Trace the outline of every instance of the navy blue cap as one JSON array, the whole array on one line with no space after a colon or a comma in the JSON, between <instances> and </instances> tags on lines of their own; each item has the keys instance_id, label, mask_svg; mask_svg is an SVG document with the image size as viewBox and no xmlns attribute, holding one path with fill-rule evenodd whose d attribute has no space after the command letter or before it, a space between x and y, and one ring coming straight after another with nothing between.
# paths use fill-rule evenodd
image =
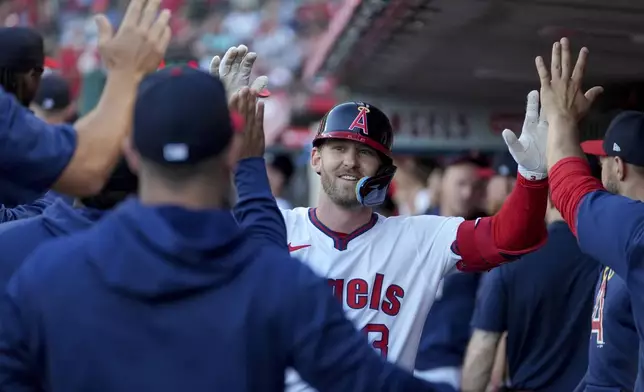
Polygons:
<instances>
[{"instance_id":1,"label":"navy blue cap","mask_svg":"<svg viewBox=\"0 0 644 392\"><path fill-rule=\"evenodd\" d=\"M61 76L54 74L48 74L41 79L39 86L33 101L39 108L45 111L59 110L66 108L70 105L72 100L71 95L71 91L69 83Z\"/></svg>"},{"instance_id":2,"label":"navy blue cap","mask_svg":"<svg viewBox=\"0 0 644 392\"><path fill-rule=\"evenodd\" d=\"M21 72L25 72L35 68L43 68L45 59L43 38L38 32L32 29L24 27L6 27L0 29L0 67Z\"/></svg>"},{"instance_id":3,"label":"navy blue cap","mask_svg":"<svg viewBox=\"0 0 644 392\"><path fill-rule=\"evenodd\" d=\"M140 85L134 111L133 138L134 145L142 157L156 163L171 165L193 165L209 158L215 157L226 149L230 143L234 132L233 122L229 113L225 88L220 80L201 70L186 66L165 68L147 76Z\"/></svg>"},{"instance_id":4,"label":"navy blue cap","mask_svg":"<svg viewBox=\"0 0 644 392\"><path fill-rule=\"evenodd\" d=\"M587 154L598 156L612 156L619 157L625 162L634 165L644 167L644 112L634 111L624 111L616 116L609 125L603 140L591 140L582 143L582 149Z\"/></svg>"}]
</instances>

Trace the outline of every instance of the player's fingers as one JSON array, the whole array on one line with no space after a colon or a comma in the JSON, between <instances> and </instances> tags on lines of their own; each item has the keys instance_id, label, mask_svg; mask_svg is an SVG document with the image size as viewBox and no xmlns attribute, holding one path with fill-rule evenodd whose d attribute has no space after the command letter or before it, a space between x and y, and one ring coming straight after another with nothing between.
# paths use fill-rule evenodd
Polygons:
<instances>
[{"instance_id":1,"label":"player's fingers","mask_svg":"<svg viewBox=\"0 0 644 392\"><path fill-rule=\"evenodd\" d=\"M590 89L584 94L586 98L589 102L591 104L602 94L604 90L603 87L599 86L595 86Z\"/></svg>"},{"instance_id":2,"label":"player's fingers","mask_svg":"<svg viewBox=\"0 0 644 392\"><path fill-rule=\"evenodd\" d=\"M167 25L164 29L162 34L160 38L157 43L157 47L159 52L161 53L165 53L170 43L172 36L172 32L170 27Z\"/></svg>"},{"instance_id":3,"label":"player's fingers","mask_svg":"<svg viewBox=\"0 0 644 392\"><path fill-rule=\"evenodd\" d=\"M148 33L148 37L152 40L157 40L161 39L166 32L166 28L169 27L169 23L171 15L170 9L163 9L157 18L149 29Z\"/></svg>"},{"instance_id":4,"label":"player's fingers","mask_svg":"<svg viewBox=\"0 0 644 392\"><path fill-rule=\"evenodd\" d=\"M570 44L568 39L564 37L560 40L561 52L561 77L564 81L570 79L572 73L572 69L570 48Z\"/></svg>"},{"instance_id":5,"label":"player's fingers","mask_svg":"<svg viewBox=\"0 0 644 392\"><path fill-rule=\"evenodd\" d=\"M561 78L561 45L559 42L555 42L552 47L551 68L551 77L553 81Z\"/></svg>"},{"instance_id":6,"label":"player's fingers","mask_svg":"<svg viewBox=\"0 0 644 392\"><path fill-rule=\"evenodd\" d=\"M251 89L260 93L266 89L268 85L268 77L266 76L258 76L251 84Z\"/></svg>"},{"instance_id":7,"label":"player's fingers","mask_svg":"<svg viewBox=\"0 0 644 392\"><path fill-rule=\"evenodd\" d=\"M235 60L237 53L237 47L230 47L226 52L223 57L221 61L219 73L220 77L224 77L230 72L232 64Z\"/></svg>"},{"instance_id":8,"label":"player's fingers","mask_svg":"<svg viewBox=\"0 0 644 392\"><path fill-rule=\"evenodd\" d=\"M256 117L255 115L256 128L259 132L262 138L264 135L263 128L264 122L265 102L261 101L257 103Z\"/></svg>"},{"instance_id":9,"label":"player's fingers","mask_svg":"<svg viewBox=\"0 0 644 392\"><path fill-rule=\"evenodd\" d=\"M231 65L231 69L230 72L234 74L238 74L239 70L240 70L241 64L244 59L244 58L248 52L248 48L244 45L239 45L237 48L236 52L236 56L234 60Z\"/></svg>"},{"instance_id":10,"label":"player's fingers","mask_svg":"<svg viewBox=\"0 0 644 392\"><path fill-rule=\"evenodd\" d=\"M146 1L144 0L131 0L128 6L119 29L119 31L122 29L133 28L137 26L141 17L143 7Z\"/></svg>"},{"instance_id":11,"label":"player's fingers","mask_svg":"<svg viewBox=\"0 0 644 392\"><path fill-rule=\"evenodd\" d=\"M571 77L576 86L582 86L583 77L584 77L588 54L589 52L585 46L581 49L576 63Z\"/></svg>"},{"instance_id":12,"label":"player's fingers","mask_svg":"<svg viewBox=\"0 0 644 392\"><path fill-rule=\"evenodd\" d=\"M511 153L514 152L519 152L523 151L523 149L517 137L514 133L514 132L508 129L506 129L502 132L502 136Z\"/></svg>"},{"instance_id":13,"label":"player's fingers","mask_svg":"<svg viewBox=\"0 0 644 392\"><path fill-rule=\"evenodd\" d=\"M527 98L526 111L524 123L524 129L527 129L529 125L537 123L539 118L539 91L533 90L528 94Z\"/></svg>"},{"instance_id":14,"label":"player's fingers","mask_svg":"<svg viewBox=\"0 0 644 392\"><path fill-rule=\"evenodd\" d=\"M113 27L110 22L106 16L102 14L97 14L94 19L97 26L98 32L98 43L99 47L101 47L108 43L113 36Z\"/></svg>"},{"instance_id":15,"label":"player's fingers","mask_svg":"<svg viewBox=\"0 0 644 392\"><path fill-rule=\"evenodd\" d=\"M248 81L254 64L257 58L257 54L253 52L248 52L244 57L241 63L240 72L240 78L244 79L244 80Z\"/></svg>"},{"instance_id":16,"label":"player's fingers","mask_svg":"<svg viewBox=\"0 0 644 392\"><path fill-rule=\"evenodd\" d=\"M220 57L218 56L214 56L211 61L209 67L209 73L212 75L210 76L219 77L219 68L221 61Z\"/></svg>"},{"instance_id":17,"label":"player's fingers","mask_svg":"<svg viewBox=\"0 0 644 392\"><path fill-rule=\"evenodd\" d=\"M539 77L542 89L550 86L550 82L551 80L549 72L545 64L545 62L541 56L537 56L535 60L535 63Z\"/></svg>"},{"instance_id":18,"label":"player's fingers","mask_svg":"<svg viewBox=\"0 0 644 392\"><path fill-rule=\"evenodd\" d=\"M152 25L153 21L154 21L159 9L160 4L160 0L148 0L146 5L142 12L142 16L138 24L139 28L145 31L149 29Z\"/></svg>"}]
</instances>

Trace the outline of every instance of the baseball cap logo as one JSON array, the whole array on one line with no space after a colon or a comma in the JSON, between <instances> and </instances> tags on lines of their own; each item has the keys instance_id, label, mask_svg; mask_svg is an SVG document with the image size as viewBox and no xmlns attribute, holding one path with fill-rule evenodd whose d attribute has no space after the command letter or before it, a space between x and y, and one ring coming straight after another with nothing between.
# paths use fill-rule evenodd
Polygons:
<instances>
[{"instance_id":1,"label":"baseball cap logo","mask_svg":"<svg viewBox=\"0 0 644 392\"><path fill-rule=\"evenodd\" d=\"M613 150L615 152L620 152L621 150L620 146L616 143L613 143L612 151Z\"/></svg>"},{"instance_id":2,"label":"baseball cap logo","mask_svg":"<svg viewBox=\"0 0 644 392\"><path fill-rule=\"evenodd\" d=\"M164 159L168 162L182 162L186 161L189 157L189 150L188 146L184 143L172 143L164 145L163 149L163 153Z\"/></svg>"}]
</instances>

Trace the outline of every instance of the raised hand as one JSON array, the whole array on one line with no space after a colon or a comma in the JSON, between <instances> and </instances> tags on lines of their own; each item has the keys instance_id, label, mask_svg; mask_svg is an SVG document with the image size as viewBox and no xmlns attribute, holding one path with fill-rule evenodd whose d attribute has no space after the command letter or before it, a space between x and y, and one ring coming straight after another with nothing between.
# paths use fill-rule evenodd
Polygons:
<instances>
[{"instance_id":1,"label":"raised hand","mask_svg":"<svg viewBox=\"0 0 644 392\"><path fill-rule=\"evenodd\" d=\"M244 122L244 128L242 132L242 141L239 156L239 160L254 157L263 157L265 150L265 140L263 122L264 124L264 102L257 101L257 92L246 87L242 87L240 90L232 95L229 101L229 107L231 111L236 111L242 118Z\"/></svg>"},{"instance_id":2,"label":"raised hand","mask_svg":"<svg viewBox=\"0 0 644 392\"><path fill-rule=\"evenodd\" d=\"M585 116L593 102L603 91L602 87L596 86L583 93L582 86L589 50L583 46L580 52L573 70L569 42L567 38L563 38L558 42L553 43L550 72L548 72L543 58L539 56L535 61L541 84L541 102L548 118L552 120L558 117L563 117L577 122Z\"/></svg>"},{"instance_id":3,"label":"raised hand","mask_svg":"<svg viewBox=\"0 0 644 392\"><path fill-rule=\"evenodd\" d=\"M139 80L147 74L155 71L162 60L171 38L171 31L168 25L170 17L170 11L166 9L158 13L160 0L131 0L118 31L114 34L113 27L105 15L99 14L95 18L98 28L98 49L109 72L123 72L130 73Z\"/></svg>"},{"instance_id":4,"label":"raised hand","mask_svg":"<svg viewBox=\"0 0 644 392\"><path fill-rule=\"evenodd\" d=\"M521 134L518 139L512 130L506 129L502 132L502 136L511 154L517 163L519 172L525 179L533 181L537 180L541 180L547 177L546 154L546 150L548 131L548 123L544 114L543 110L539 111L539 93L535 90L529 93L527 97L526 114Z\"/></svg>"},{"instance_id":5,"label":"raised hand","mask_svg":"<svg viewBox=\"0 0 644 392\"><path fill-rule=\"evenodd\" d=\"M239 92L241 88L250 86L250 89L257 93L263 91L268 85L268 76L259 76L250 84L250 78L253 66L257 58L257 54L253 52L249 52L245 45L239 45L241 46L229 48L223 57L223 61L218 55L213 57L210 64L210 71L211 75L218 77L222 80L230 100L235 93Z\"/></svg>"}]
</instances>

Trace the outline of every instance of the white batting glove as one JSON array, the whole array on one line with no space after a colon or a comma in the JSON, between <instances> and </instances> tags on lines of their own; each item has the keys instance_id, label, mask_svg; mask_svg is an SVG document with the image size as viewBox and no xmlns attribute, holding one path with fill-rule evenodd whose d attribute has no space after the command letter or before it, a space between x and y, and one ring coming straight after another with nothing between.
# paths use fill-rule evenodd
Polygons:
<instances>
[{"instance_id":1,"label":"white batting glove","mask_svg":"<svg viewBox=\"0 0 644 392\"><path fill-rule=\"evenodd\" d=\"M532 181L541 180L547 178L546 150L548 126L544 113L539 111L539 92L535 90L529 93L527 99L526 114L521 134L518 139L513 131L506 129L502 132L502 136L511 154L518 165L518 172L526 179Z\"/></svg>"},{"instance_id":2,"label":"white batting glove","mask_svg":"<svg viewBox=\"0 0 644 392\"><path fill-rule=\"evenodd\" d=\"M253 52L249 52L245 45L239 45L241 46L229 48L223 56L223 60L218 56L213 57L210 64L210 74L221 79L226 89L227 95L230 97L242 88L250 85L251 89L260 92L266 88L268 84L268 76L259 76L250 84L250 78L253 66L257 58L257 54Z\"/></svg>"}]
</instances>

